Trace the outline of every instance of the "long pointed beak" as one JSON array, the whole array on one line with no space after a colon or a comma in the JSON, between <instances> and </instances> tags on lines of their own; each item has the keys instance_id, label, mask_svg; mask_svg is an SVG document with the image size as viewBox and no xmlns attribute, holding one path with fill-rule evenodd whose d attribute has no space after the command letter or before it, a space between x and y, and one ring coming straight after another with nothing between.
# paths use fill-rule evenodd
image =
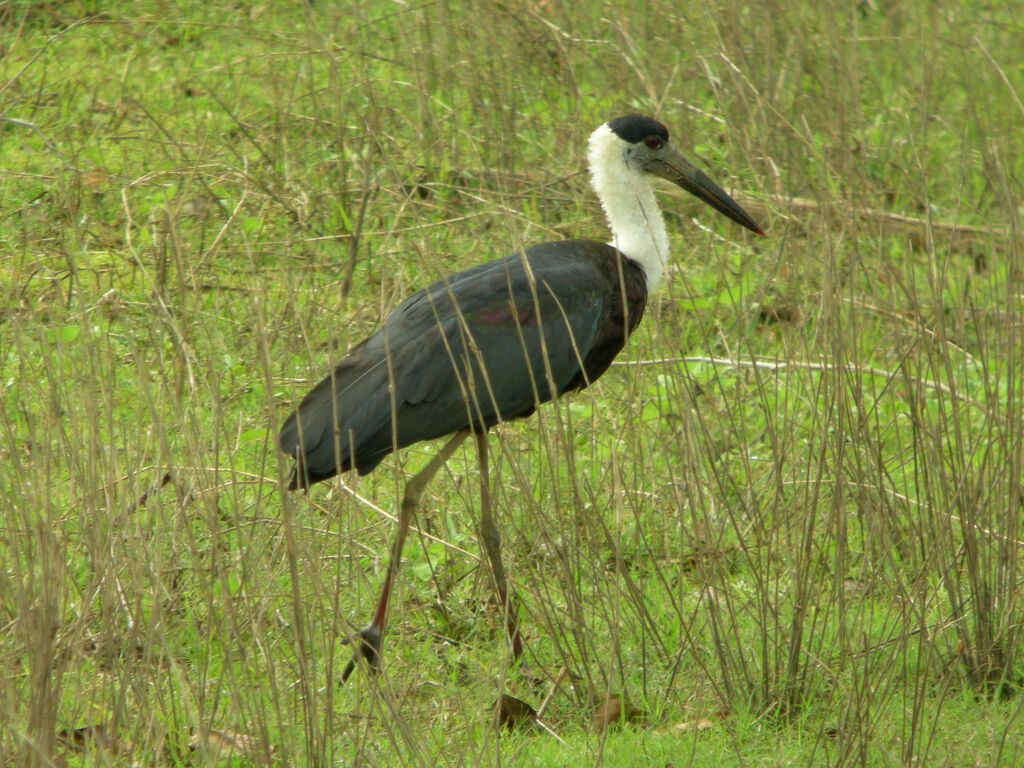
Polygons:
<instances>
[{"instance_id":1,"label":"long pointed beak","mask_svg":"<svg viewBox=\"0 0 1024 768\"><path fill-rule=\"evenodd\" d=\"M760 235L766 234L757 223L738 203L696 166L677 151L670 149L668 154L652 163L648 170L652 173L676 184L697 198L742 226Z\"/></svg>"}]
</instances>

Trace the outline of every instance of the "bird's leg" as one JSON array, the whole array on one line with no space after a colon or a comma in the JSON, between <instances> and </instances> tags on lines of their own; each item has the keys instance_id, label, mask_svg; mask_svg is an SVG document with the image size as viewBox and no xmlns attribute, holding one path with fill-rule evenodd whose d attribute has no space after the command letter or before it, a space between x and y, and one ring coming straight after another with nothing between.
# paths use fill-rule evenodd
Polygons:
<instances>
[{"instance_id":1,"label":"bird's leg","mask_svg":"<svg viewBox=\"0 0 1024 768\"><path fill-rule=\"evenodd\" d=\"M515 610L510 600L506 576L501 557L501 539L491 512L487 433L486 431L476 433L479 469L481 502L480 521L480 539L487 556L506 625L506 630L512 646L514 660L518 662L522 654L522 644Z\"/></svg>"},{"instance_id":2,"label":"bird's leg","mask_svg":"<svg viewBox=\"0 0 1024 768\"><path fill-rule=\"evenodd\" d=\"M469 434L468 429L455 434L428 463L425 467L406 484L398 516L396 536L393 540L386 572L379 600L370 624L358 632L357 649L342 673L342 682L347 681L360 657L366 660L368 668L374 672L378 671L389 598L393 582L398 572L404 543L413 514L417 508L422 494L430 480L447 461ZM350 638L344 638L343 645L354 641Z\"/></svg>"}]
</instances>

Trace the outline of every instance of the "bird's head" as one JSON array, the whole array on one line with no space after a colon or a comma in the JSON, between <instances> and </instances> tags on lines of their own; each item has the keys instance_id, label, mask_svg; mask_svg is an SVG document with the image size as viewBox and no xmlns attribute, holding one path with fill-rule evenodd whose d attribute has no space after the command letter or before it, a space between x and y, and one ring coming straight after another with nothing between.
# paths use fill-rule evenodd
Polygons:
<instances>
[{"instance_id":1,"label":"bird's head","mask_svg":"<svg viewBox=\"0 0 1024 768\"><path fill-rule=\"evenodd\" d=\"M622 159L628 171L635 171L664 178L679 186L737 223L760 235L766 234L752 217L729 195L675 148L670 141L667 128L656 120L642 115L632 114L609 121L595 131L590 140L591 167L597 172L599 165Z\"/></svg>"}]
</instances>

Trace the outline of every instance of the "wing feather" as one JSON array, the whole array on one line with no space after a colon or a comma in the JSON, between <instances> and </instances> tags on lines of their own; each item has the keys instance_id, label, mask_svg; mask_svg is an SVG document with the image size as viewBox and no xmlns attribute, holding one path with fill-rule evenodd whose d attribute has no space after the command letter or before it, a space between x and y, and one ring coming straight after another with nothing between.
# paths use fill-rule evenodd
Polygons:
<instances>
[{"instance_id":1,"label":"wing feather","mask_svg":"<svg viewBox=\"0 0 1024 768\"><path fill-rule=\"evenodd\" d=\"M542 245L447 277L410 296L391 313L380 328L336 366L332 374L315 386L281 428L281 449L298 460L291 487L304 486L354 467L361 475L370 471L389 453L410 444L469 428L482 430L502 421L530 415L537 406L568 390L582 388L601 374L621 347L635 322L622 326L621 256L612 247L587 241L570 241ZM599 361L592 356L600 348Z\"/></svg>"}]
</instances>

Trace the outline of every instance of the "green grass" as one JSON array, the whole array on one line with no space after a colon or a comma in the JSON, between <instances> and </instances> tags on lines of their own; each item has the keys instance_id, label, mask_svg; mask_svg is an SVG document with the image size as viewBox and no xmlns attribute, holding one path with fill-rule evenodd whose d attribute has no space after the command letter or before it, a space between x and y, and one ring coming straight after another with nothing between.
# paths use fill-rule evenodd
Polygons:
<instances>
[{"instance_id":1,"label":"green grass","mask_svg":"<svg viewBox=\"0 0 1024 768\"><path fill-rule=\"evenodd\" d=\"M97 3L84 1L0 5L0 765L647 765L1014 766L1024 760L1021 716L1024 516L1024 265L1021 235L1024 25L1011 4L629 3ZM513 669L476 541L477 478L473 450L463 448L431 485L409 541L379 679L338 680L350 653L341 641L368 618L377 596L402 485L437 446L413 446L368 475L289 495L273 436L299 396L407 294L439 276L538 241L606 233L582 167L585 137L602 121L634 109L661 117L685 152L738 194L770 233L758 240L667 188L661 195L673 243L672 271L621 359L593 388L492 433L494 499L532 668L550 680L564 667L573 681L535 688ZM531 702L556 734L495 732L489 710L503 690ZM595 731L590 716L606 692L624 693L646 713L644 721Z\"/></svg>"}]
</instances>

